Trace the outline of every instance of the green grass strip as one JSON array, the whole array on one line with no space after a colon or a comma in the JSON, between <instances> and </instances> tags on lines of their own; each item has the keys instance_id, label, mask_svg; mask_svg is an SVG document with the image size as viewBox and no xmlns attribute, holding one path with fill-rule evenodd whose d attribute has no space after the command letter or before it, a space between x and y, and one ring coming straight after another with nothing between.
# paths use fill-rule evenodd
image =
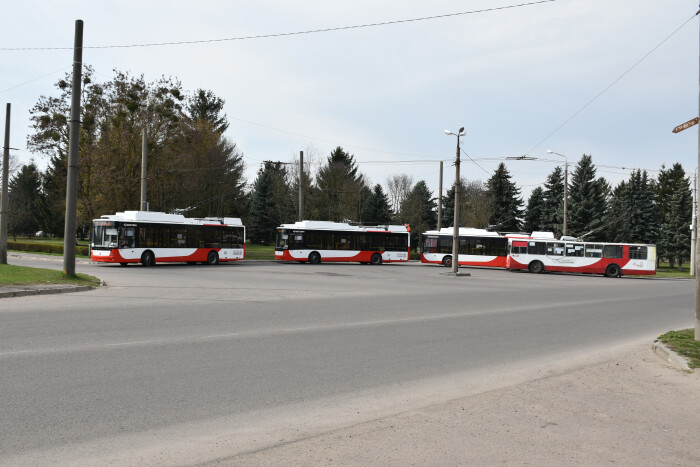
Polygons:
<instances>
[{"instance_id":1,"label":"green grass strip","mask_svg":"<svg viewBox=\"0 0 700 467\"><path fill-rule=\"evenodd\" d=\"M99 278L83 274L78 274L72 278L65 275L60 271L50 269L26 267L4 264L0 264L0 286L14 286L31 285L54 284L62 284L99 286L100 282Z\"/></svg>"},{"instance_id":2,"label":"green grass strip","mask_svg":"<svg viewBox=\"0 0 700 467\"><path fill-rule=\"evenodd\" d=\"M694 329L686 329L679 331L670 331L665 334L660 335L659 338L665 345L680 355L689 360L689 366L692 368L700 368L700 341L696 341L694 338Z\"/></svg>"}]
</instances>

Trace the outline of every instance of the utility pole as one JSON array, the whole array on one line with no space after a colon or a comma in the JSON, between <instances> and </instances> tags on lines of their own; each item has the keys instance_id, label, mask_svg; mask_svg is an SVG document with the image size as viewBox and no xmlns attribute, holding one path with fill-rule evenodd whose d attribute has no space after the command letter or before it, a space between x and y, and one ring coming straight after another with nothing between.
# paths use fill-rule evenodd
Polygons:
<instances>
[{"instance_id":1,"label":"utility pole","mask_svg":"<svg viewBox=\"0 0 700 467\"><path fill-rule=\"evenodd\" d=\"M79 148L80 110L80 102L82 71L83 25L83 20L75 20L74 54L72 80L71 111L70 120L68 166L67 173L66 212L64 230L64 252L63 273L70 277L75 276L76 233Z\"/></svg>"},{"instance_id":2,"label":"utility pole","mask_svg":"<svg viewBox=\"0 0 700 467\"><path fill-rule=\"evenodd\" d=\"M437 228L438 233L441 228L442 204L443 179L443 161L440 161L440 165L439 186L438 207Z\"/></svg>"},{"instance_id":3,"label":"utility pole","mask_svg":"<svg viewBox=\"0 0 700 467\"><path fill-rule=\"evenodd\" d=\"M304 164L303 151L300 151L299 176L299 220L300 222L304 220Z\"/></svg>"},{"instance_id":4,"label":"utility pole","mask_svg":"<svg viewBox=\"0 0 700 467\"><path fill-rule=\"evenodd\" d=\"M7 242L8 224L9 202L8 195L9 191L8 187L9 179L9 148L10 120L11 104L7 102L6 109L5 132L4 138L2 176L2 191L0 195L0 264L7 264Z\"/></svg>"},{"instance_id":5,"label":"utility pole","mask_svg":"<svg viewBox=\"0 0 700 467\"><path fill-rule=\"evenodd\" d=\"M690 275L693 276L696 274L696 264L695 257L696 259L697 237L697 169L693 179L693 194L692 213L691 236L691 248Z\"/></svg>"},{"instance_id":6,"label":"utility pole","mask_svg":"<svg viewBox=\"0 0 700 467\"><path fill-rule=\"evenodd\" d=\"M460 188L461 184L460 177L460 146L459 141L461 136L465 135L464 127L461 127L457 134L445 129L445 135L457 135L457 142L455 166L456 171L455 186L454 211L453 239L452 252L452 274L458 275L458 271L459 263L458 259L459 249L459 234L460 214L461 192Z\"/></svg>"},{"instance_id":7,"label":"utility pole","mask_svg":"<svg viewBox=\"0 0 700 467\"><path fill-rule=\"evenodd\" d=\"M565 178L564 191L563 214L563 231L562 235L565 236L567 235L567 214L568 192L568 159L565 158Z\"/></svg>"},{"instance_id":8,"label":"utility pole","mask_svg":"<svg viewBox=\"0 0 700 467\"><path fill-rule=\"evenodd\" d=\"M696 284L695 307L695 327L694 337L695 341L700 341L700 274L696 274ZM698 126L698 166L700 166L700 126ZM700 117L700 72L699 74L698 113L698 117ZM696 248L696 257L692 259L695 261L696 271L698 267L698 252ZM696 15L700 14L699 10Z\"/></svg>"},{"instance_id":9,"label":"utility pole","mask_svg":"<svg viewBox=\"0 0 700 467\"><path fill-rule=\"evenodd\" d=\"M142 131L142 156L141 179L141 190L140 211L148 211L147 196L147 129L145 126Z\"/></svg>"}]
</instances>

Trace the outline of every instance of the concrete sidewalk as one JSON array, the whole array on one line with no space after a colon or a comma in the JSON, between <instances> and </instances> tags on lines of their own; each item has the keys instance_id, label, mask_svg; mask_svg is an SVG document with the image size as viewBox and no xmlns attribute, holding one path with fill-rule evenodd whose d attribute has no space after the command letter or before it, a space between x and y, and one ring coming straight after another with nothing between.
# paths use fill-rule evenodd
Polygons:
<instances>
[{"instance_id":1,"label":"concrete sidewalk","mask_svg":"<svg viewBox=\"0 0 700 467\"><path fill-rule=\"evenodd\" d=\"M338 430L333 432L285 443L214 462L209 465L397 465L493 465L497 464L540 465L671 465L700 466L700 374L681 371L669 365L652 351L650 344L623 348L603 361L546 375L533 381L502 388Z\"/></svg>"}]
</instances>

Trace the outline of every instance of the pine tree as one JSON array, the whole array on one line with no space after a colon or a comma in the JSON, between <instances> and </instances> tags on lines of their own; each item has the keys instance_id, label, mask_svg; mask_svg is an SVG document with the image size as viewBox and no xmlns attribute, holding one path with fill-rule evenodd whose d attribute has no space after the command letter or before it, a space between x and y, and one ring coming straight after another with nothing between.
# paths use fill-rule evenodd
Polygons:
<instances>
[{"instance_id":1,"label":"pine tree","mask_svg":"<svg viewBox=\"0 0 700 467\"><path fill-rule=\"evenodd\" d=\"M413 188L406 197L401 205L400 216L400 222L409 224L411 228L411 244L415 247L417 247L420 235L427 230L435 229L437 221L436 204L432 196L432 192L429 190L425 181L420 180Z\"/></svg>"},{"instance_id":2,"label":"pine tree","mask_svg":"<svg viewBox=\"0 0 700 467\"><path fill-rule=\"evenodd\" d=\"M360 222L366 225L383 225L391 223L392 214L388 197L384 192L382 187L380 184L376 184L373 190L369 192L364 201Z\"/></svg>"},{"instance_id":3,"label":"pine tree","mask_svg":"<svg viewBox=\"0 0 700 467\"><path fill-rule=\"evenodd\" d=\"M254 183L250 198L247 222L248 236L252 242L268 245L274 241L276 229L280 224L293 220L292 195L286 180L286 172L282 163L266 161L260 170Z\"/></svg>"},{"instance_id":4,"label":"pine tree","mask_svg":"<svg viewBox=\"0 0 700 467\"><path fill-rule=\"evenodd\" d=\"M586 235L585 240L599 241L606 237L607 233L603 231L606 211L607 209L605 195L606 184L603 179L596 179L596 170L590 155L583 155L572 176L569 192L567 228L569 235L578 236Z\"/></svg>"},{"instance_id":5,"label":"pine tree","mask_svg":"<svg viewBox=\"0 0 700 467\"><path fill-rule=\"evenodd\" d=\"M657 242L658 256L666 258L669 263L673 268L676 260L681 264L684 258L689 257L685 250L690 241L688 225L692 222L692 195L689 184L689 179L685 177L685 173L681 165L677 163L670 169L661 169L656 186L656 195L659 208L657 214L661 219L661 228Z\"/></svg>"},{"instance_id":6,"label":"pine tree","mask_svg":"<svg viewBox=\"0 0 700 467\"><path fill-rule=\"evenodd\" d=\"M517 188L504 164L500 163L494 174L487 182L487 191L492 204L492 209L489 221L492 226L499 231L512 232L517 232L521 230L521 222L523 201L519 196L521 190Z\"/></svg>"},{"instance_id":7,"label":"pine tree","mask_svg":"<svg viewBox=\"0 0 700 467\"><path fill-rule=\"evenodd\" d=\"M363 188L366 184L364 178L359 172L353 155L345 152L341 147L337 147L330 155L327 160L327 164L319 170L316 183L316 189L313 195L313 205L321 220L340 221L350 220L355 221L359 218L362 205Z\"/></svg>"},{"instance_id":8,"label":"pine tree","mask_svg":"<svg viewBox=\"0 0 700 467\"><path fill-rule=\"evenodd\" d=\"M14 235L23 234L34 234L40 227L43 198L41 190L41 175L33 161L28 164L23 166L9 181L8 189L9 213L8 232Z\"/></svg>"},{"instance_id":9,"label":"pine tree","mask_svg":"<svg viewBox=\"0 0 700 467\"><path fill-rule=\"evenodd\" d=\"M544 225L544 221L546 218L546 207L544 195L544 190L540 187L536 187L531 193L525 213L523 226L523 230L526 232L531 233L535 231L541 231L545 230Z\"/></svg>"},{"instance_id":10,"label":"pine tree","mask_svg":"<svg viewBox=\"0 0 700 467\"><path fill-rule=\"evenodd\" d=\"M562 235L563 231L563 210L564 186L565 182L563 172L559 165L549 175L545 183L545 188L543 194L544 201L542 222L540 224L542 231L552 232L558 237Z\"/></svg>"},{"instance_id":11,"label":"pine tree","mask_svg":"<svg viewBox=\"0 0 700 467\"><path fill-rule=\"evenodd\" d=\"M621 232L626 243L657 243L660 224L653 185L649 181L647 171L636 170L632 172L626 187L622 203L623 215Z\"/></svg>"}]
</instances>

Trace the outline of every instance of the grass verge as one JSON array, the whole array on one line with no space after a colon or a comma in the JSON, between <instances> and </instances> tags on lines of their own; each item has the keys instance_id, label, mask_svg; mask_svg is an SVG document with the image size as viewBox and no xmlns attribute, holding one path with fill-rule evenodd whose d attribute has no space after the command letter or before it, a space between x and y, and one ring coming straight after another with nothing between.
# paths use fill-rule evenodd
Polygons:
<instances>
[{"instance_id":1,"label":"grass verge","mask_svg":"<svg viewBox=\"0 0 700 467\"><path fill-rule=\"evenodd\" d=\"M0 286L14 286L31 285L54 284L86 285L93 286L99 286L100 280L95 277L83 274L77 274L75 278L70 278L64 275L62 271L40 268L34 268L4 264L0 264Z\"/></svg>"},{"instance_id":2,"label":"grass verge","mask_svg":"<svg viewBox=\"0 0 700 467\"><path fill-rule=\"evenodd\" d=\"M258 244L246 243L245 258L247 260L274 260L275 258L274 253L275 249L274 245L260 245Z\"/></svg>"},{"instance_id":3,"label":"grass verge","mask_svg":"<svg viewBox=\"0 0 700 467\"><path fill-rule=\"evenodd\" d=\"M690 278L695 277L690 275L689 268L689 264L683 264L680 272L677 267L670 268L668 263L661 262L656 272L656 277Z\"/></svg>"},{"instance_id":4,"label":"grass verge","mask_svg":"<svg viewBox=\"0 0 700 467\"><path fill-rule=\"evenodd\" d=\"M694 340L694 329L687 329L679 331L670 331L659 336L659 340L675 352L689 360L689 366L692 368L700 368L700 341Z\"/></svg>"}]
</instances>

